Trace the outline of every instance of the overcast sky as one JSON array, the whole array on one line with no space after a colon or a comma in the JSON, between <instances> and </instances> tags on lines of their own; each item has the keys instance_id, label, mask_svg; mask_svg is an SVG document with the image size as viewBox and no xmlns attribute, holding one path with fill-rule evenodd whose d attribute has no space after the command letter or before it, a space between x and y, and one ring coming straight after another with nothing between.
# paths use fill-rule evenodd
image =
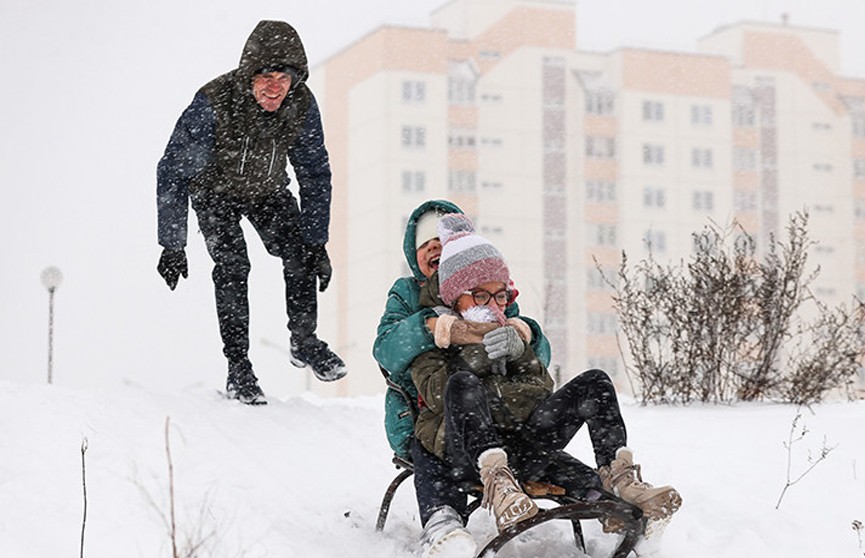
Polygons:
<instances>
[{"instance_id":1,"label":"overcast sky","mask_svg":"<svg viewBox=\"0 0 865 558\"><path fill-rule=\"evenodd\" d=\"M423 26L443 0L135 0L1 0L0 11L0 193L0 380L44 382L47 358L47 295L38 274L49 265L59 266L65 278L56 295L55 380L59 385L98 386L114 381L183 386L197 381L220 386L225 374L213 308L210 263L192 223L189 250L191 277L170 293L154 270L159 253L155 231L155 167L176 120L199 86L236 65L243 43L257 21L268 18L289 20L300 32L313 65L377 27L389 23ZM840 30L843 74L865 78L865 1L853 0L580 0L578 4L578 44L585 50L609 50L623 45L685 51L694 51L697 39L719 26L742 20L779 22L785 12L791 24ZM286 364L284 353L262 341L286 345L279 262L265 254L257 239L251 242L252 273L253 357L266 390L276 396L303 388L303 379Z\"/></svg>"}]
</instances>

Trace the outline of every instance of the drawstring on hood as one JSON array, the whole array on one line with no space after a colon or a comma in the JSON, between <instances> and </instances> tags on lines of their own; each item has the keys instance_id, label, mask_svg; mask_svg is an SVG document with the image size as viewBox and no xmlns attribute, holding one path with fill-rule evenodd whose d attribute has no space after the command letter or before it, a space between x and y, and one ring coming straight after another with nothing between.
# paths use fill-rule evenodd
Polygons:
<instances>
[{"instance_id":1,"label":"drawstring on hood","mask_svg":"<svg viewBox=\"0 0 865 558\"><path fill-rule=\"evenodd\" d=\"M276 143L275 139L271 138L272 146L271 159L268 171L268 176L272 175L273 165L275 160L276 150Z\"/></svg>"},{"instance_id":2,"label":"drawstring on hood","mask_svg":"<svg viewBox=\"0 0 865 558\"><path fill-rule=\"evenodd\" d=\"M249 136L244 136L243 151L238 171L240 175L243 175L248 151L249 140Z\"/></svg>"}]
</instances>

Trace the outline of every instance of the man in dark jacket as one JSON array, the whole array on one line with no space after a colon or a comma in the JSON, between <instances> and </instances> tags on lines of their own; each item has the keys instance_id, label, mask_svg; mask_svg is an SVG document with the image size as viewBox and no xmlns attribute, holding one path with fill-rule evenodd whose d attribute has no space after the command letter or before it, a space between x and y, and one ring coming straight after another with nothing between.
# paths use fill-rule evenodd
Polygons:
<instances>
[{"instance_id":1,"label":"man in dark jacket","mask_svg":"<svg viewBox=\"0 0 865 558\"><path fill-rule=\"evenodd\" d=\"M188 277L186 254L188 199L195 210L208 252L214 262L213 277L220 331L228 364L227 395L249 404L265 403L248 355L249 339L248 277L250 266L240 222L244 215L250 221L270 254L282 258L292 362L297 367L309 366L321 381L337 380L347 374L344 362L316 337L317 317L316 277L320 292L325 290L333 273L326 249L330 216L331 174L318 106L305 81L308 76L307 58L298 34L288 23L262 20L246 42L238 68L216 78L201 88L178 121L157 169L158 237L163 250L157 269L172 291L181 276ZM300 207L288 187L287 162L291 163L299 184Z\"/></svg>"}]
</instances>

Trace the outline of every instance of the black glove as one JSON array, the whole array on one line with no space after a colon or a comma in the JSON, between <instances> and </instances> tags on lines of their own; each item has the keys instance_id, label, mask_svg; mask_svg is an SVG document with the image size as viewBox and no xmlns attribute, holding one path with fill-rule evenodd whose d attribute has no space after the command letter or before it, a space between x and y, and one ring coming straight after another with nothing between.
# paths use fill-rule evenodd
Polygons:
<instances>
[{"instance_id":1,"label":"black glove","mask_svg":"<svg viewBox=\"0 0 865 558\"><path fill-rule=\"evenodd\" d=\"M324 292L330 281L332 274L332 266L324 244L320 245L305 245L304 248L306 266L310 273L318 278L319 282L319 291Z\"/></svg>"},{"instance_id":2,"label":"black glove","mask_svg":"<svg viewBox=\"0 0 865 558\"><path fill-rule=\"evenodd\" d=\"M173 250L164 247L157 266L157 270L163 278L170 289L174 290L181 274L184 278L188 278L188 267L185 249Z\"/></svg>"}]
</instances>

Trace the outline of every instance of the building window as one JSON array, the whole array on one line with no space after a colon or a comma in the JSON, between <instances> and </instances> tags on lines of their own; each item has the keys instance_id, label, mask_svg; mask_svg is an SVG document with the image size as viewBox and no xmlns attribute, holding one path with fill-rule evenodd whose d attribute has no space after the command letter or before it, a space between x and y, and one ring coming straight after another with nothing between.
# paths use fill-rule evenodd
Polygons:
<instances>
[{"instance_id":1,"label":"building window","mask_svg":"<svg viewBox=\"0 0 865 558\"><path fill-rule=\"evenodd\" d=\"M470 104L474 102L475 96L475 86L474 82L452 78L449 82L449 101L454 104Z\"/></svg>"},{"instance_id":2,"label":"building window","mask_svg":"<svg viewBox=\"0 0 865 558\"><path fill-rule=\"evenodd\" d=\"M643 121L664 122L664 107L663 103L655 101L643 101L642 109Z\"/></svg>"},{"instance_id":3,"label":"building window","mask_svg":"<svg viewBox=\"0 0 865 558\"><path fill-rule=\"evenodd\" d=\"M853 162L853 175L855 179L860 180L865 180L865 159L855 159Z\"/></svg>"},{"instance_id":4,"label":"building window","mask_svg":"<svg viewBox=\"0 0 865 558\"><path fill-rule=\"evenodd\" d=\"M596 181L586 181L586 190L587 200L591 202L613 202L616 198L616 185L614 182Z\"/></svg>"},{"instance_id":5,"label":"building window","mask_svg":"<svg viewBox=\"0 0 865 558\"><path fill-rule=\"evenodd\" d=\"M448 136L448 145L452 148L465 148L474 149L476 146L476 140L474 135L469 133L454 133Z\"/></svg>"},{"instance_id":6,"label":"building window","mask_svg":"<svg viewBox=\"0 0 865 558\"><path fill-rule=\"evenodd\" d=\"M826 93L831 92L831 85L826 82L815 81L812 84L814 91L820 93Z\"/></svg>"},{"instance_id":7,"label":"building window","mask_svg":"<svg viewBox=\"0 0 865 558\"><path fill-rule=\"evenodd\" d=\"M738 191L734 193L734 206L735 210L740 212L755 211L757 208L757 196L756 192L744 191Z\"/></svg>"},{"instance_id":8,"label":"building window","mask_svg":"<svg viewBox=\"0 0 865 558\"><path fill-rule=\"evenodd\" d=\"M473 171L453 170L449 172L449 179L448 186L450 191L455 192L474 192L476 189L476 173Z\"/></svg>"},{"instance_id":9,"label":"building window","mask_svg":"<svg viewBox=\"0 0 865 558\"><path fill-rule=\"evenodd\" d=\"M499 147L503 146L503 142L501 138L482 138L480 143L484 146Z\"/></svg>"},{"instance_id":10,"label":"building window","mask_svg":"<svg viewBox=\"0 0 865 558\"><path fill-rule=\"evenodd\" d=\"M714 197L713 192L707 191L694 191L692 197L692 205L694 210L701 211L712 211L714 208Z\"/></svg>"},{"instance_id":11,"label":"building window","mask_svg":"<svg viewBox=\"0 0 865 558\"><path fill-rule=\"evenodd\" d=\"M448 99L451 104L471 104L475 102L476 90L477 74L476 70L472 64L468 62L451 62L448 68Z\"/></svg>"},{"instance_id":12,"label":"building window","mask_svg":"<svg viewBox=\"0 0 865 558\"><path fill-rule=\"evenodd\" d=\"M665 207L666 203L665 189L658 187L648 186L643 189L643 207L660 208Z\"/></svg>"},{"instance_id":13,"label":"building window","mask_svg":"<svg viewBox=\"0 0 865 558\"><path fill-rule=\"evenodd\" d=\"M865 114L855 114L851 116L852 132L853 136L861 138L865 137Z\"/></svg>"},{"instance_id":14,"label":"building window","mask_svg":"<svg viewBox=\"0 0 865 558\"><path fill-rule=\"evenodd\" d=\"M613 115L614 111L614 96L611 92L605 91L592 91L586 93L585 100L585 105L586 113L601 116Z\"/></svg>"},{"instance_id":15,"label":"building window","mask_svg":"<svg viewBox=\"0 0 865 558\"><path fill-rule=\"evenodd\" d=\"M833 168L831 164L825 163L817 163L813 164L813 169L818 172L831 172Z\"/></svg>"},{"instance_id":16,"label":"building window","mask_svg":"<svg viewBox=\"0 0 865 558\"><path fill-rule=\"evenodd\" d=\"M615 158L615 138L588 136L586 138L586 156L592 158L597 158L610 159Z\"/></svg>"},{"instance_id":17,"label":"building window","mask_svg":"<svg viewBox=\"0 0 865 558\"><path fill-rule=\"evenodd\" d=\"M664 148L662 145L652 144L643 144L643 162L647 165L664 165Z\"/></svg>"},{"instance_id":18,"label":"building window","mask_svg":"<svg viewBox=\"0 0 865 558\"><path fill-rule=\"evenodd\" d=\"M589 226L589 241L592 246L616 246L616 226L608 224L594 224Z\"/></svg>"},{"instance_id":19,"label":"building window","mask_svg":"<svg viewBox=\"0 0 865 558\"><path fill-rule=\"evenodd\" d=\"M756 170L757 151L754 149L743 147L735 147L733 151L733 165L734 171L739 172L753 171Z\"/></svg>"},{"instance_id":20,"label":"building window","mask_svg":"<svg viewBox=\"0 0 865 558\"><path fill-rule=\"evenodd\" d=\"M402 191L408 193L421 192L425 191L425 173L422 171L402 171Z\"/></svg>"},{"instance_id":21,"label":"building window","mask_svg":"<svg viewBox=\"0 0 865 558\"><path fill-rule=\"evenodd\" d=\"M414 126L403 126L401 130L401 144L403 147L414 148L424 148L426 141L426 131L424 127Z\"/></svg>"},{"instance_id":22,"label":"building window","mask_svg":"<svg viewBox=\"0 0 865 558\"><path fill-rule=\"evenodd\" d=\"M712 150L703 148L694 148L691 152L691 162L693 167L698 168L712 168L713 164Z\"/></svg>"},{"instance_id":23,"label":"building window","mask_svg":"<svg viewBox=\"0 0 865 558\"><path fill-rule=\"evenodd\" d=\"M733 105L732 110L732 121L734 127L755 127L755 122L754 105L737 104L739 105Z\"/></svg>"},{"instance_id":24,"label":"building window","mask_svg":"<svg viewBox=\"0 0 865 558\"><path fill-rule=\"evenodd\" d=\"M812 129L816 131L831 131L832 127L831 124L822 122L816 122L812 123Z\"/></svg>"},{"instance_id":25,"label":"building window","mask_svg":"<svg viewBox=\"0 0 865 558\"><path fill-rule=\"evenodd\" d=\"M650 252L657 253L664 253L667 249L665 231L647 230L643 237L643 244L645 249Z\"/></svg>"},{"instance_id":26,"label":"building window","mask_svg":"<svg viewBox=\"0 0 865 558\"><path fill-rule=\"evenodd\" d=\"M712 107L708 105L691 105L691 121L692 125L710 126L713 122L713 114Z\"/></svg>"},{"instance_id":27,"label":"building window","mask_svg":"<svg viewBox=\"0 0 865 558\"><path fill-rule=\"evenodd\" d=\"M480 184L483 189L491 189L495 190L503 188L503 183L499 181L485 181Z\"/></svg>"},{"instance_id":28,"label":"building window","mask_svg":"<svg viewBox=\"0 0 865 558\"><path fill-rule=\"evenodd\" d=\"M405 103L423 103L426 99L426 83L422 81L416 81L408 80L402 82L402 101Z\"/></svg>"},{"instance_id":29,"label":"building window","mask_svg":"<svg viewBox=\"0 0 865 558\"><path fill-rule=\"evenodd\" d=\"M500 226L485 226L487 225L481 227L481 233L488 236L499 235L503 234L503 228Z\"/></svg>"}]
</instances>

